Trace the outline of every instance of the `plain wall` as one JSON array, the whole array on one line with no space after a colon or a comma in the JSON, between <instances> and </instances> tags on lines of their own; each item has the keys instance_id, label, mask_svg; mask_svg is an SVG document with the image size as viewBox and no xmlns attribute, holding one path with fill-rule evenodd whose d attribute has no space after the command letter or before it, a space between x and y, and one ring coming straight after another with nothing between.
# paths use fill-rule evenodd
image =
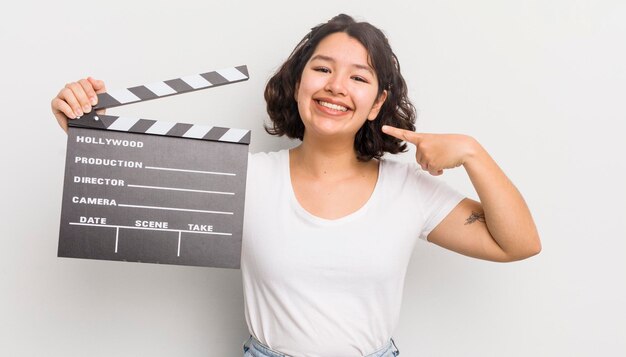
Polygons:
<instances>
[{"instance_id":1,"label":"plain wall","mask_svg":"<svg viewBox=\"0 0 626 357\"><path fill-rule=\"evenodd\" d=\"M253 129L251 152L273 150L296 145L288 140L271 137L261 129L266 116L263 95L265 82L309 28L342 11L379 26L389 36L419 112L418 131L466 133L479 139L525 196L543 239L543 253L528 260L505 265L470 259L423 242L418 243L407 273L401 319L394 336L403 356L626 356L626 183L624 131L626 116L626 2L559 0L535 1L325 1L305 2L117 1L95 2L62 0L49 2L21 1L3 5L0 15L2 137L0 287L0 356L241 356L241 344L246 338L240 270L233 270L56 258L66 143L66 136L50 113L50 101L65 83L90 75L104 80L111 90L247 63L252 78L247 82L109 110L110 114ZM462 168L446 172L442 178L471 198L476 196ZM399 159L413 160L410 152Z\"/></svg>"}]
</instances>

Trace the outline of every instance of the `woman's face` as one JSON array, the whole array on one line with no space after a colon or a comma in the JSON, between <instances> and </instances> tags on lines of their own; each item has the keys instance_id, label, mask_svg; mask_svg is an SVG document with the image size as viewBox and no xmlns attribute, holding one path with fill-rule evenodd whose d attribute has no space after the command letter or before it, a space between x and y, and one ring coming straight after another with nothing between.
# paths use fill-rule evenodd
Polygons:
<instances>
[{"instance_id":1,"label":"woman's face","mask_svg":"<svg viewBox=\"0 0 626 357\"><path fill-rule=\"evenodd\" d=\"M296 97L299 113L305 126L305 136L314 135L353 138L366 120L371 120L375 119L387 95L385 90L378 99L378 81L375 71L369 64L369 57L366 49L360 42L344 33L338 32L325 37L318 45L310 59L305 66L299 83L296 89Z\"/></svg>"}]
</instances>

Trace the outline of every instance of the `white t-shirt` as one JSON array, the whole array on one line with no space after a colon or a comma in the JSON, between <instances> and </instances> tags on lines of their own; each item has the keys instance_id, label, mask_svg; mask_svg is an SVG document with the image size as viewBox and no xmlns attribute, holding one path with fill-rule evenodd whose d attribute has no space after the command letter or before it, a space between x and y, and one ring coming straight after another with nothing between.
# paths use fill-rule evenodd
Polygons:
<instances>
[{"instance_id":1,"label":"white t-shirt","mask_svg":"<svg viewBox=\"0 0 626 357\"><path fill-rule=\"evenodd\" d=\"M301 207L293 192L290 178L288 150L255 154L249 160L241 262L245 304L245 315L250 333L267 346L288 355L312 357L337 357L362 356L372 353L388 342L398 321L405 275L409 260L418 237L425 239L430 232L464 197L443 182L418 169L416 164L400 163L384 159L380 161L378 181L368 202L357 211L340 219L330 220L314 216Z\"/></svg>"}]
</instances>

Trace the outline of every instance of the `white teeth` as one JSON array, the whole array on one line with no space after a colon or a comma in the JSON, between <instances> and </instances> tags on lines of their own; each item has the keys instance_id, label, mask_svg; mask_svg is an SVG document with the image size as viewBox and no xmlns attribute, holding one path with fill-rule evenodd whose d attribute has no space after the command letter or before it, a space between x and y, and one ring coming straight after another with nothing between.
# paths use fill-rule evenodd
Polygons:
<instances>
[{"instance_id":1,"label":"white teeth","mask_svg":"<svg viewBox=\"0 0 626 357\"><path fill-rule=\"evenodd\" d=\"M346 112L348 109L346 107L330 103L322 101L318 101L319 104L325 107L335 110Z\"/></svg>"}]
</instances>

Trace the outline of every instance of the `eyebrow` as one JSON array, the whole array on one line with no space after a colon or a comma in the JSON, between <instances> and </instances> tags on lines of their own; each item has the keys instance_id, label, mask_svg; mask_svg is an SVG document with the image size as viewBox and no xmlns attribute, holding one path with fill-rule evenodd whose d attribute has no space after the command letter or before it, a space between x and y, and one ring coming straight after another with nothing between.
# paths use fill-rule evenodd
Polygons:
<instances>
[{"instance_id":1,"label":"eyebrow","mask_svg":"<svg viewBox=\"0 0 626 357\"><path fill-rule=\"evenodd\" d=\"M309 59L311 60L309 61L318 60L322 60L335 63L335 59L329 56L318 54ZM351 65L353 66L353 67L364 70L368 71L371 75L375 75L373 69L369 66L361 64L355 64L357 63Z\"/></svg>"}]
</instances>

